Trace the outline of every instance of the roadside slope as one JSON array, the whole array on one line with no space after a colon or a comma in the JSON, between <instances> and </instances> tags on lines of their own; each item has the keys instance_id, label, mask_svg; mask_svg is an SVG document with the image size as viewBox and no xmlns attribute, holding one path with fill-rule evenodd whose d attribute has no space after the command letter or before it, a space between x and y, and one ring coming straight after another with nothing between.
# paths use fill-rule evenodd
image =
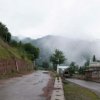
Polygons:
<instances>
[{"instance_id":1,"label":"roadside slope","mask_svg":"<svg viewBox=\"0 0 100 100\"><path fill-rule=\"evenodd\" d=\"M9 73L18 72L25 71L33 69L33 68L32 64L30 60L27 59L29 58L27 58L25 53L17 48L13 47L10 46L1 39L0 40L0 75L4 74L2 75Z\"/></svg>"}]
</instances>

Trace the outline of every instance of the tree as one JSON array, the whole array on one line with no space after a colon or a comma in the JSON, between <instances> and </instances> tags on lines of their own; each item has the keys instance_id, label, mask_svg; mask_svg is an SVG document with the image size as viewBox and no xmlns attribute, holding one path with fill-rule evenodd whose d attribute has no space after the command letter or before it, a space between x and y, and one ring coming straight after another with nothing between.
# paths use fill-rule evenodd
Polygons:
<instances>
[{"instance_id":1,"label":"tree","mask_svg":"<svg viewBox=\"0 0 100 100\"><path fill-rule=\"evenodd\" d=\"M85 66L87 67L88 65L89 67L90 61L91 60L87 60L84 65Z\"/></svg>"},{"instance_id":2,"label":"tree","mask_svg":"<svg viewBox=\"0 0 100 100\"><path fill-rule=\"evenodd\" d=\"M8 30L8 29L5 25L0 22L0 37L5 41L9 43L11 39L11 34Z\"/></svg>"},{"instance_id":3,"label":"tree","mask_svg":"<svg viewBox=\"0 0 100 100\"><path fill-rule=\"evenodd\" d=\"M38 58L39 54L39 48L37 48L29 43L27 43L23 45L24 50L25 50L28 55L28 58L33 61L34 61Z\"/></svg>"},{"instance_id":4,"label":"tree","mask_svg":"<svg viewBox=\"0 0 100 100\"><path fill-rule=\"evenodd\" d=\"M86 70L89 68L90 60L87 60L84 64L84 66L81 66L79 69L79 74L84 75Z\"/></svg>"},{"instance_id":5,"label":"tree","mask_svg":"<svg viewBox=\"0 0 100 100\"><path fill-rule=\"evenodd\" d=\"M85 71L84 67L80 67L79 69L79 73L80 75L84 75L84 69Z\"/></svg>"},{"instance_id":6,"label":"tree","mask_svg":"<svg viewBox=\"0 0 100 100\"><path fill-rule=\"evenodd\" d=\"M96 58L94 54L93 56L93 62L97 61L96 60Z\"/></svg>"},{"instance_id":7,"label":"tree","mask_svg":"<svg viewBox=\"0 0 100 100\"><path fill-rule=\"evenodd\" d=\"M84 75L86 70L87 69L89 68L85 66L83 66L79 68L79 73L80 75Z\"/></svg>"},{"instance_id":8,"label":"tree","mask_svg":"<svg viewBox=\"0 0 100 100\"><path fill-rule=\"evenodd\" d=\"M76 62L71 62L69 69L68 69L71 76L77 72L78 72L78 66L74 63Z\"/></svg>"},{"instance_id":9,"label":"tree","mask_svg":"<svg viewBox=\"0 0 100 100\"><path fill-rule=\"evenodd\" d=\"M42 63L42 66L46 71L49 67L49 62L45 61Z\"/></svg>"},{"instance_id":10,"label":"tree","mask_svg":"<svg viewBox=\"0 0 100 100\"><path fill-rule=\"evenodd\" d=\"M18 45L17 41L15 40L11 40L10 45L14 47L17 47Z\"/></svg>"},{"instance_id":11,"label":"tree","mask_svg":"<svg viewBox=\"0 0 100 100\"><path fill-rule=\"evenodd\" d=\"M54 70L58 69L57 68L57 65L60 64L64 63L65 59L65 57L62 51L61 51L57 49L56 49L54 53L54 54L51 55L50 60L53 64Z\"/></svg>"}]
</instances>

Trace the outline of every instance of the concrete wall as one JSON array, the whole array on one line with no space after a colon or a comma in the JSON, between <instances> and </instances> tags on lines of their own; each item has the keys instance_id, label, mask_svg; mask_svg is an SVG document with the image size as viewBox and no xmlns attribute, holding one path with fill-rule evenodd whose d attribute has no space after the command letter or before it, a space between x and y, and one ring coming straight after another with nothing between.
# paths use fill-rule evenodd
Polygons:
<instances>
[{"instance_id":1,"label":"concrete wall","mask_svg":"<svg viewBox=\"0 0 100 100\"><path fill-rule=\"evenodd\" d=\"M59 81L56 77L54 85L54 90L52 91L51 100L65 100L64 94L63 85L61 78L59 76Z\"/></svg>"}]
</instances>

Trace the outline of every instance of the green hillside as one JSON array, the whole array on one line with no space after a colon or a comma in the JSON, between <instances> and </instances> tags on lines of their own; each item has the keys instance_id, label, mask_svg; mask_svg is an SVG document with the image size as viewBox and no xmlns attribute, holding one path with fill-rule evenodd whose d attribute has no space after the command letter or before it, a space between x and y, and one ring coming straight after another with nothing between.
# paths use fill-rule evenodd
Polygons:
<instances>
[{"instance_id":1,"label":"green hillside","mask_svg":"<svg viewBox=\"0 0 100 100\"><path fill-rule=\"evenodd\" d=\"M20 59L24 57L24 59L28 60L26 56L25 51L24 53L21 49L20 51L18 47L18 49L10 46L1 39L0 40L0 59L7 59L12 58L16 58Z\"/></svg>"}]
</instances>

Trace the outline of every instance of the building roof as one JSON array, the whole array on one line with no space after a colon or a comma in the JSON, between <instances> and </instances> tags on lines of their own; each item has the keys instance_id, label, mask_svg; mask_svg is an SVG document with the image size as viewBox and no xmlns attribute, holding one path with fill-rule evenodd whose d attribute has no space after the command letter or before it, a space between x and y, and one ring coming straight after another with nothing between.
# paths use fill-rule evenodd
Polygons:
<instances>
[{"instance_id":1,"label":"building roof","mask_svg":"<svg viewBox=\"0 0 100 100\"><path fill-rule=\"evenodd\" d=\"M68 66L57 66L57 68L60 68L65 69L66 67L66 69L70 67Z\"/></svg>"},{"instance_id":2,"label":"building roof","mask_svg":"<svg viewBox=\"0 0 100 100\"><path fill-rule=\"evenodd\" d=\"M89 66L90 67L100 67L100 62L91 62Z\"/></svg>"},{"instance_id":3,"label":"building roof","mask_svg":"<svg viewBox=\"0 0 100 100\"><path fill-rule=\"evenodd\" d=\"M57 69L58 74L60 69L63 71L67 69L68 68L70 67L68 66L59 66L58 64Z\"/></svg>"}]
</instances>

